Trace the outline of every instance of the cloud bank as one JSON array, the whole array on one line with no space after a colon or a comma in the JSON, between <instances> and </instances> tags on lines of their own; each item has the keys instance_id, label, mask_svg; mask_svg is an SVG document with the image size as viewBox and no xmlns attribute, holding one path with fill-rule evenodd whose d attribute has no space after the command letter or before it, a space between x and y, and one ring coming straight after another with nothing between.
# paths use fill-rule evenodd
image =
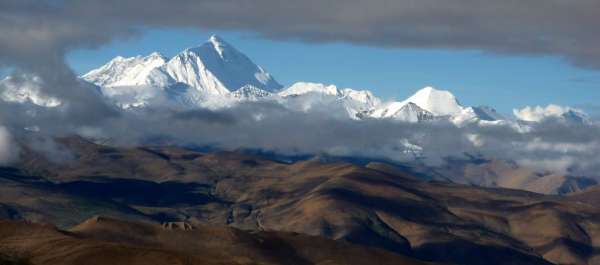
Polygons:
<instances>
[{"instance_id":1,"label":"cloud bank","mask_svg":"<svg viewBox=\"0 0 600 265\"><path fill-rule=\"evenodd\" d=\"M64 117L65 106L48 108L29 103L10 103L0 104L0 118L6 126L15 131L15 135L35 135L39 137L58 137L76 134L95 139L107 144L121 146L133 146L147 144L170 144L192 147L207 147L223 150L250 149L272 152L282 155L321 155L355 157L386 160L400 163L419 161L431 166L442 166L450 159L470 159L476 157L508 160L544 172L550 170L555 172L578 176L600 177L600 162L596 155L600 150L600 127L592 123L572 123L557 119L545 119L538 123L525 124L528 130L517 130L511 125L492 125L484 126L473 124L460 127L444 120L421 123L408 123L386 119L354 120L330 114L345 112L336 104L315 105L307 112L292 109L275 101L261 101L238 104L230 108L217 110L201 109L187 111L149 110L145 112L126 112L89 124L81 124ZM35 150L51 150L52 154L62 153L60 157L69 157L68 151L61 151L51 141L25 141Z\"/></svg>"},{"instance_id":2,"label":"cloud bank","mask_svg":"<svg viewBox=\"0 0 600 265\"><path fill-rule=\"evenodd\" d=\"M513 114L519 119L524 121L539 122L546 119L551 118L569 118L569 116L575 117L575 115L583 117L588 116L581 110L569 107L551 104L545 107L539 106L532 107L528 106L521 109L514 109Z\"/></svg>"},{"instance_id":3,"label":"cloud bank","mask_svg":"<svg viewBox=\"0 0 600 265\"><path fill-rule=\"evenodd\" d=\"M0 5L0 57L23 65L22 57L53 57L60 62L60 56L70 49L82 47L96 47L117 38L128 38L136 35L137 29L145 27L189 27L205 29L239 30L253 32L261 36L277 39L290 39L313 42L344 42L385 47L399 47L473 49L500 53L517 54L552 55L560 56L580 66L600 68L600 27L600 2L593 0L565 1L561 0L499 1L455 0L442 1L432 0L379 0L363 1L357 0L297 1L261 0L248 1L240 0L202 0L198 1L184 0L165 1L153 0L110 0L104 1L82 0L38 1L30 0L4 0Z\"/></svg>"}]
</instances>

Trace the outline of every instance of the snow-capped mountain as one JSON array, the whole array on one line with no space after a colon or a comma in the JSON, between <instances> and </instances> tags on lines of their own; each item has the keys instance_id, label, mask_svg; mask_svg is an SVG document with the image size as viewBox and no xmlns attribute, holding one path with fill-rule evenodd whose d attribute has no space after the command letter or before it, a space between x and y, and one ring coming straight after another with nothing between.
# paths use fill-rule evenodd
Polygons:
<instances>
[{"instance_id":1,"label":"snow-capped mountain","mask_svg":"<svg viewBox=\"0 0 600 265\"><path fill-rule=\"evenodd\" d=\"M370 110L381 104L381 100L373 95L369 90L356 90L348 88L340 89L333 85L326 85L318 83L302 82L298 82L276 94L284 101L293 101L300 104L299 109L303 111L309 111L314 105L321 104L339 104L345 111L350 118L357 118L357 114Z\"/></svg>"},{"instance_id":2,"label":"snow-capped mountain","mask_svg":"<svg viewBox=\"0 0 600 265\"><path fill-rule=\"evenodd\" d=\"M405 100L405 104L411 102L437 116L451 116L456 115L461 112L463 108L458 102L454 95L448 91L442 90L438 90L432 87L425 87L417 92L412 96Z\"/></svg>"},{"instance_id":3,"label":"snow-capped mountain","mask_svg":"<svg viewBox=\"0 0 600 265\"><path fill-rule=\"evenodd\" d=\"M493 109L489 107L466 107L462 106L451 92L443 90L438 90L432 87L425 87L417 92L406 100L389 102L382 104L375 108L367 112L360 114L361 118L391 119L409 122L421 122L442 119L446 119L458 125L462 125L466 123L486 121L491 122L505 119Z\"/></svg>"},{"instance_id":4,"label":"snow-capped mountain","mask_svg":"<svg viewBox=\"0 0 600 265\"><path fill-rule=\"evenodd\" d=\"M370 117L375 118L389 118L406 122L421 122L433 120L435 119L435 116L430 112L420 107L416 104L412 102L409 102L400 106L400 102L392 102L385 107L357 114L359 118L366 118Z\"/></svg>"},{"instance_id":5,"label":"snow-capped mountain","mask_svg":"<svg viewBox=\"0 0 600 265\"><path fill-rule=\"evenodd\" d=\"M298 82L294 84L278 93L281 97L288 97L292 96L292 97L304 95L309 94L322 95L333 96L337 96L335 97L341 96L341 91L334 85L327 85L319 83L303 82Z\"/></svg>"},{"instance_id":6,"label":"snow-capped mountain","mask_svg":"<svg viewBox=\"0 0 600 265\"><path fill-rule=\"evenodd\" d=\"M406 100L397 102L389 102L378 107L371 112L370 117L375 118L392 118L409 121L411 117L421 116L417 113L421 113L427 114L424 116L450 116L455 115L461 112L463 108L449 91L438 90L431 87L425 87L417 92ZM412 111L417 112L415 113L408 113Z\"/></svg>"},{"instance_id":7,"label":"snow-capped mountain","mask_svg":"<svg viewBox=\"0 0 600 265\"><path fill-rule=\"evenodd\" d=\"M257 101L259 100L268 98L273 96L273 93L255 87L251 85L246 85L242 87L235 91L231 92L232 97L242 101Z\"/></svg>"},{"instance_id":8,"label":"snow-capped mountain","mask_svg":"<svg viewBox=\"0 0 600 265\"><path fill-rule=\"evenodd\" d=\"M167 61L167 58L156 52L154 52L147 56L139 56L127 58L119 56L113 59L106 64L97 69L95 69L82 76L83 79L101 87L141 86L150 85L154 85L150 76L153 70L164 65Z\"/></svg>"},{"instance_id":9,"label":"snow-capped mountain","mask_svg":"<svg viewBox=\"0 0 600 265\"><path fill-rule=\"evenodd\" d=\"M212 35L207 42L197 47L186 49L169 60L156 52L144 57L140 56L128 58L118 57L106 64L82 76L84 80L100 86L104 95L121 107L126 109L153 106L160 104L171 107L178 104L185 104L184 108L201 107L220 107L227 106L232 99L252 99L263 97L267 93L276 92L283 87L268 73L262 68L254 63L246 56L218 36Z\"/></svg>"},{"instance_id":10,"label":"snow-capped mountain","mask_svg":"<svg viewBox=\"0 0 600 265\"><path fill-rule=\"evenodd\" d=\"M217 108L228 107L246 101L274 100L292 109L303 111L318 109L334 112L332 116L347 117L354 119L391 119L409 122L419 122L446 119L460 126L469 123L493 123L505 119L490 107L463 107L453 94L448 91L427 87L417 91L414 95L403 101L383 103L368 90L341 89L334 85L304 82L298 82L284 89L272 76L231 45L214 34L207 42L197 47L186 49L172 58L168 59L158 53L130 58L117 57L105 65L82 76L82 78L99 86L105 96L123 109L131 109L165 107L176 109L187 109L200 107Z\"/></svg>"},{"instance_id":11,"label":"snow-capped mountain","mask_svg":"<svg viewBox=\"0 0 600 265\"><path fill-rule=\"evenodd\" d=\"M274 92L280 89L282 86L274 80L270 74L266 72L259 66L255 64L245 55L214 34L206 43L198 47L187 49L174 57L165 64L160 70L165 73L175 81L186 84L200 91L214 95L223 95L248 85L270 92Z\"/></svg>"},{"instance_id":12,"label":"snow-capped mountain","mask_svg":"<svg viewBox=\"0 0 600 265\"><path fill-rule=\"evenodd\" d=\"M494 109L490 107L486 106L480 106L476 107L462 107L461 112L450 116L450 121L458 125L462 125L470 123L476 123L488 125L491 124L501 124L507 120L504 116L500 114Z\"/></svg>"},{"instance_id":13,"label":"snow-capped mountain","mask_svg":"<svg viewBox=\"0 0 600 265\"><path fill-rule=\"evenodd\" d=\"M308 112L313 110L322 111L334 117L356 119L388 119L409 122L422 122L445 120L460 126L471 124L484 125L497 125L508 124L522 131L528 131L529 124L552 118L572 123L589 123L589 119L585 113L577 109L552 105L545 107L528 107L513 111L516 119L506 118L492 108L484 106L473 107L463 106L451 92L430 87L423 88L405 100L383 102L367 90L358 90L317 83L299 82L284 88L267 72L230 44L217 36L213 35L203 44L197 47L189 48L170 58L155 52L148 55L126 58L118 56L104 65L81 76L82 80L95 84L106 100L125 110L154 109L166 108L175 110L201 108L225 108L247 101L257 101L268 100L277 102L292 110ZM45 107L57 106L62 103L60 99L47 96L43 92L41 80L34 76L8 77L0 82L0 99L13 102L28 103Z\"/></svg>"}]
</instances>

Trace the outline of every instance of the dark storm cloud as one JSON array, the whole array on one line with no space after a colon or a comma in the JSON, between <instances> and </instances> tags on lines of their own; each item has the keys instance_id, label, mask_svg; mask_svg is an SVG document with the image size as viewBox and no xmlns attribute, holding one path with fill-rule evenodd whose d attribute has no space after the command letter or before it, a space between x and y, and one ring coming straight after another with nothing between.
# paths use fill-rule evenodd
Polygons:
<instances>
[{"instance_id":1,"label":"dark storm cloud","mask_svg":"<svg viewBox=\"0 0 600 265\"><path fill-rule=\"evenodd\" d=\"M196 1L180 0L170 1L148 0L114 0L102 1L80 0L35 1L29 0L6 0L0 3L0 48L3 57L15 59L19 64L23 56L60 56L67 50L78 47L94 47L119 37L131 37L140 27L191 27L207 29L246 30L263 36L280 39L293 39L307 41L342 41L360 44L393 47L476 49L494 52L515 54L559 55L580 66L600 68L600 9L600 2L595 0L566 1L562 0L496 1L462 0L377 0L361 1L357 0L297 1L263 0L204 0Z\"/></svg>"}]
</instances>

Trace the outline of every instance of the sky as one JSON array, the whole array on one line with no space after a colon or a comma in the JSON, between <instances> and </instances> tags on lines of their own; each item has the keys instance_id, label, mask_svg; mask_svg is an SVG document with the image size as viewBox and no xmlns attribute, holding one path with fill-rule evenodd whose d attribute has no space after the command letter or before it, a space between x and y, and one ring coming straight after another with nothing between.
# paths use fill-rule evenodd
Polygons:
<instances>
[{"instance_id":1,"label":"sky","mask_svg":"<svg viewBox=\"0 0 600 265\"><path fill-rule=\"evenodd\" d=\"M600 70L588 69L575 66L556 56L542 56L501 54L476 50L398 48L354 44L344 42L310 43L291 40L274 40L258 37L254 33L238 31L216 31L185 29L145 29L140 36L117 41L92 49L77 49L67 54L67 61L78 74L82 74L107 62L118 55L125 56L147 55L155 50L170 58L184 49L202 44L213 34L219 35L268 71L283 85L287 86L299 81L317 82L359 89L369 89L384 100L404 99L422 87L429 86L452 91L463 105L484 105L491 106L508 115L515 108L538 105L559 104L582 109L593 116L600 115L600 104L596 99L600 98Z\"/></svg>"}]
</instances>

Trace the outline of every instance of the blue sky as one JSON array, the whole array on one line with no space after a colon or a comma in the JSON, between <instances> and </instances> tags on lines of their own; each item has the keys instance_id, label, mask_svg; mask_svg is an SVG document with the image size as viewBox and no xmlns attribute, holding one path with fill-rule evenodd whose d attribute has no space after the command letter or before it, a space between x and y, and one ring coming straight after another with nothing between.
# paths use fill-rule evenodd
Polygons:
<instances>
[{"instance_id":1,"label":"blue sky","mask_svg":"<svg viewBox=\"0 0 600 265\"><path fill-rule=\"evenodd\" d=\"M551 103L581 108L595 116L600 112L600 71L582 69L570 65L559 58L549 57L509 56L485 53L477 51L385 48L359 46L343 43L318 44L289 41L276 41L259 38L250 33L238 32L220 32L178 29L174 30L149 30L138 38L118 41L96 49L73 51L67 57L69 64L80 74L102 65L117 55L125 56L146 55L156 50L169 57L188 47L199 45L206 41L211 34L216 33L267 70L283 85L289 85L297 81L307 81L334 84L339 86L371 90L382 99L404 99L425 85L452 91L464 105L489 105L504 113L510 113L513 108L529 105L546 105Z\"/></svg>"}]
</instances>

